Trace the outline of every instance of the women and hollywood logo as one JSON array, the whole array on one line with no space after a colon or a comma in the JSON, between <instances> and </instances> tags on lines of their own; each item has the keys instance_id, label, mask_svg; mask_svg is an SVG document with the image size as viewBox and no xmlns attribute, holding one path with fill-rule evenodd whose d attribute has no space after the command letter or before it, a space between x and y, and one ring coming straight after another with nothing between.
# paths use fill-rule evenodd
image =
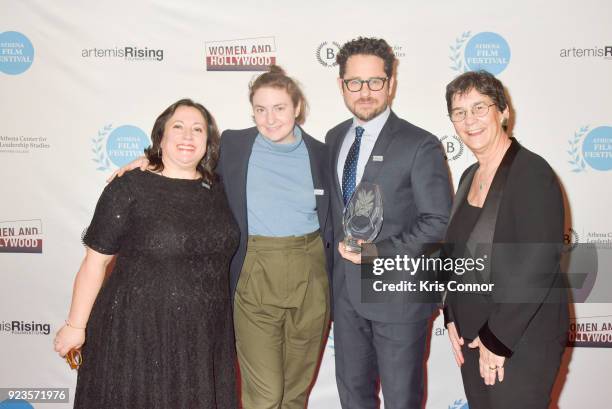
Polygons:
<instances>
[{"instance_id":1,"label":"women and hollywood logo","mask_svg":"<svg viewBox=\"0 0 612 409\"><path fill-rule=\"evenodd\" d=\"M452 62L451 69L460 73L471 71L484 70L489 72L494 75L501 73L509 64L511 55L510 48L506 40L499 34L492 32L481 32L472 36L470 31L466 31L456 38L454 44L450 46L450 58Z\"/></svg>"}]
</instances>

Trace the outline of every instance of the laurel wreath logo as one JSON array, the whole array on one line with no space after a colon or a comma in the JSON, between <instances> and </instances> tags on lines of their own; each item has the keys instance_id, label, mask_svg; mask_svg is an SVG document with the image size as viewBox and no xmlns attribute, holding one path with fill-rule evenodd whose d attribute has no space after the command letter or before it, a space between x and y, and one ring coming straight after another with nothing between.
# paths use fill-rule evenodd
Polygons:
<instances>
[{"instance_id":1,"label":"laurel wreath logo","mask_svg":"<svg viewBox=\"0 0 612 409\"><path fill-rule=\"evenodd\" d=\"M460 36L456 38L454 45L450 45L451 54L449 58L450 58L453 63L450 68L460 73L467 72L468 69L464 62L463 58L461 56L463 47L465 43L471 35L471 31L467 31Z\"/></svg>"},{"instance_id":2,"label":"laurel wreath logo","mask_svg":"<svg viewBox=\"0 0 612 409\"><path fill-rule=\"evenodd\" d=\"M322 65L326 67L333 67L337 66L337 62L335 60L331 63L325 60L321 57L321 50L329 43L325 41L326 42L323 42L317 47L316 52L316 58L318 62ZM330 44L333 44L338 50L341 48L340 44L334 41Z\"/></svg>"},{"instance_id":3,"label":"laurel wreath logo","mask_svg":"<svg viewBox=\"0 0 612 409\"><path fill-rule=\"evenodd\" d=\"M453 156L449 158L447 156L448 160L452 161L458 159L463 153L464 149L464 145L460 138L459 138L454 135L450 137L457 141L459 145L459 149L457 153ZM440 143L444 144L443 143L444 141L449 138L448 134L440 139ZM446 149L445 152L447 154Z\"/></svg>"},{"instance_id":4,"label":"laurel wreath logo","mask_svg":"<svg viewBox=\"0 0 612 409\"><path fill-rule=\"evenodd\" d=\"M467 409L467 401L462 400L464 399L460 399L455 401L454 401L452 405L448 406L448 409Z\"/></svg>"},{"instance_id":5,"label":"laurel wreath logo","mask_svg":"<svg viewBox=\"0 0 612 409\"><path fill-rule=\"evenodd\" d=\"M564 235L564 248L563 252L565 253L570 252L575 249L578 245L580 241L580 239L578 234L571 226Z\"/></svg>"},{"instance_id":6,"label":"laurel wreath logo","mask_svg":"<svg viewBox=\"0 0 612 409\"><path fill-rule=\"evenodd\" d=\"M578 131L577 130L574 134L568 141L570 148L567 152L570 156L571 160L567 162L573 165L572 172L578 173L586 171L586 165L584 160L581 156L580 152L579 145L583 137L588 131L590 127L589 125L581 127Z\"/></svg>"},{"instance_id":7,"label":"laurel wreath logo","mask_svg":"<svg viewBox=\"0 0 612 409\"><path fill-rule=\"evenodd\" d=\"M94 155L93 161L99 164L96 170L103 171L108 171L110 168L110 162L105 152L104 147L104 142L108 134L112 128L112 124L108 124L98 131L98 135L92 138L93 147L92 151Z\"/></svg>"}]
</instances>

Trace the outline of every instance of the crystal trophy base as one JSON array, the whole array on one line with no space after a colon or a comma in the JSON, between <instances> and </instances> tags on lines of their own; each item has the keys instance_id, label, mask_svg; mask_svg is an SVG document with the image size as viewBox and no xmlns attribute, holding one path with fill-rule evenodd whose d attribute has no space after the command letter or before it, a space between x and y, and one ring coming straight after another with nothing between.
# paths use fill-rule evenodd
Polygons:
<instances>
[{"instance_id":1,"label":"crystal trophy base","mask_svg":"<svg viewBox=\"0 0 612 409\"><path fill-rule=\"evenodd\" d=\"M346 237L343 242L346 250L349 252L358 254L361 253L361 247L358 243L358 240L354 238L350 237Z\"/></svg>"}]
</instances>

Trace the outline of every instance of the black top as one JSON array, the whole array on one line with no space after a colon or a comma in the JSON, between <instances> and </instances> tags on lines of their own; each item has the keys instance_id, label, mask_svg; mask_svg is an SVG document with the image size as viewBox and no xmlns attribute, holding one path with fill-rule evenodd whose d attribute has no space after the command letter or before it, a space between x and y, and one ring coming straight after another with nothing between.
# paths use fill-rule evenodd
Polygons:
<instances>
[{"instance_id":1,"label":"black top","mask_svg":"<svg viewBox=\"0 0 612 409\"><path fill-rule=\"evenodd\" d=\"M173 179L135 169L107 185L98 202L94 216L83 242L93 250L105 254L118 254L114 270L99 293L90 316L83 353L84 362L79 371L74 408L117 408L122 407L145 408L194 407L235 409L236 405L235 372L234 365L235 359L229 291L229 262L238 242L238 229L229 209L221 182L208 189L198 180Z\"/></svg>"},{"instance_id":2,"label":"black top","mask_svg":"<svg viewBox=\"0 0 612 409\"><path fill-rule=\"evenodd\" d=\"M481 213L482 208L470 205L466 196L465 200L460 203L456 213L449 225L447 231L445 247L445 253L453 257L462 257L465 253L465 245Z\"/></svg>"}]
</instances>

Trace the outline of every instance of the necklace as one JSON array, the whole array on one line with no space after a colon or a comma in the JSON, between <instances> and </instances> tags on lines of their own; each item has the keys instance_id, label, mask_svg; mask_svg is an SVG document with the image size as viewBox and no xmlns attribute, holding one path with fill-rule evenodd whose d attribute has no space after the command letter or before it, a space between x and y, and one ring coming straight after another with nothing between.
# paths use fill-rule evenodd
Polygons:
<instances>
[{"instance_id":1,"label":"necklace","mask_svg":"<svg viewBox=\"0 0 612 409\"><path fill-rule=\"evenodd\" d=\"M486 173L481 166L479 169L478 181L479 193L489 184L489 180L493 178L499 165L500 165L504 155L510 145L511 141L509 141L506 145L501 151L498 163L494 166L492 170Z\"/></svg>"},{"instance_id":2,"label":"necklace","mask_svg":"<svg viewBox=\"0 0 612 409\"><path fill-rule=\"evenodd\" d=\"M488 185L488 181L495 173L499 165L498 165L490 171L490 172L483 177L480 173L479 176L479 191L482 191L484 187Z\"/></svg>"}]
</instances>

